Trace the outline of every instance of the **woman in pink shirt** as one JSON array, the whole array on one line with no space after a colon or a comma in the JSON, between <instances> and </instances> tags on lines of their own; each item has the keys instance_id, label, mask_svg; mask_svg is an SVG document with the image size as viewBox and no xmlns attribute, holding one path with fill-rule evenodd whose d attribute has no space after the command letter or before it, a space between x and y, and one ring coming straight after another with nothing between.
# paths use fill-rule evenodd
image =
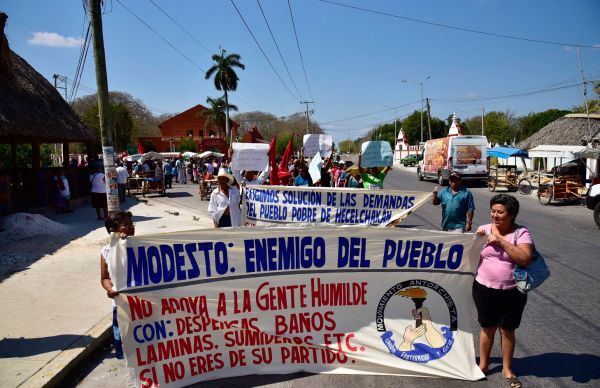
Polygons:
<instances>
[{"instance_id":1,"label":"woman in pink shirt","mask_svg":"<svg viewBox=\"0 0 600 388\"><path fill-rule=\"evenodd\" d=\"M480 337L480 359L479 366L484 373L488 372L490 355L497 329L500 328L503 367L502 372L512 388L519 388L523 386L512 369L512 361L515 347L515 331L519 326L527 299L527 294L522 294L517 290L513 275L515 265L527 266L532 259L533 244L529 231L524 227L516 224L515 220L519 210L519 203L517 199L507 194L497 194L490 200L491 216L491 224L480 226L476 233L487 236L487 243L481 252L479 265L473 286L473 296L478 314L478 320L481 326Z\"/></svg>"}]
</instances>

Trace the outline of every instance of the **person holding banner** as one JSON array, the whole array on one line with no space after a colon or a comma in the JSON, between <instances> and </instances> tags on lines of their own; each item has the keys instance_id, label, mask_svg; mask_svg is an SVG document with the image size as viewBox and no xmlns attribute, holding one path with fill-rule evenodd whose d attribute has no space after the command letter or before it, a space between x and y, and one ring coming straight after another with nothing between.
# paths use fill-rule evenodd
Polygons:
<instances>
[{"instance_id":1,"label":"person holding banner","mask_svg":"<svg viewBox=\"0 0 600 388\"><path fill-rule=\"evenodd\" d=\"M438 193L437 186L433 189L432 205L441 205L442 209L442 218L441 227L442 231L467 232L471 231L475 207L472 194L462 185L462 181L460 173L454 171L450 174L449 181L449 187Z\"/></svg>"},{"instance_id":2,"label":"person holding banner","mask_svg":"<svg viewBox=\"0 0 600 388\"><path fill-rule=\"evenodd\" d=\"M499 327L501 339L503 374L512 388L519 388L523 386L512 369L512 364L515 345L515 331L519 326L527 300L527 295L519 292L516 288L513 274L515 265L526 266L531 262L533 255L533 244L530 233L524 226L519 226L514 222L519 211L519 203L517 199L507 194L498 194L491 198L490 202L491 214L491 223L478 227L477 234L487 236L487 242L480 255L480 261L472 287L472 292L478 315L478 320L481 326L480 337L480 358L479 367L485 373L489 370L490 356L496 331Z\"/></svg>"},{"instance_id":3,"label":"person holding banner","mask_svg":"<svg viewBox=\"0 0 600 388\"><path fill-rule=\"evenodd\" d=\"M234 177L225 170L225 168L220 167L217 177L218 187L214 189L211 194L208 209L216 227L223 227L240 226L241 211L240 206L240 193L239 188L234 186Z\"/></svg>"},{"instance_id":4,"label":"person holding banner","mask_svg":"<svg viewBox=\"0 0 600 388\"><path fill-rule=\"evenodd\" d=\"M101 275L101 284L106 292L108 297L112 299L113 313L113 328L115 355L117 359L124 359L121 337L117 319L117 308L113 298L120 293L113 289L113 284L109 272L108 267L110 260L110 244L106 244L101 251L100 263ZM132 221L132 213L128 211L119 211L114 217L110 217L105 220L105 226L108 233L118 233L120 238L124 239L135 234L135 227Z\"/></svg>"},{"instance_id":5,"label":"person holding banner","mask_svg":"<svg viewBox=\"0 0 600 388\"><path fill-rule=\"evenodd\" d=\"M392 166L380 167L371 167L366 169L362 167L361 163L362 153L363 152L359 153L358 164L363 184L363 188L370 189L383 189L384 180L388 172L391 170Z\"/></svg>"}]
</instances>

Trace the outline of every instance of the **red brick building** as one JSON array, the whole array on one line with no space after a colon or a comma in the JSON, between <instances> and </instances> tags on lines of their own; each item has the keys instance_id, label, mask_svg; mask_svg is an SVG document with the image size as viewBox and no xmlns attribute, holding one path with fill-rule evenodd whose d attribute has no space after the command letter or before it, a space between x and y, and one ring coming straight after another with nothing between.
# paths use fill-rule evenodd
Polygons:
<instances>
[{"instance_id":1,"label":"red brick building","mask_svg":"<svg viewBox=\"0 0 600 388\"><path fill-rule=\"evenodd\" d=\"M159 124L160 133L160 137L144 137L138 138L139 143L143 145L147 141L151 141L156 148L156 152L168 152L172 150L178 150L182 139L192 139L196 146L198 152L210 150L218 151L226 154L229 147L225 137L225 133L218 129L211 131L205 130L205 119L200 117L200 112L207 109L203 106L199 104ZM239 124L232 122L232 128L234 139L236 136Z\"/></svg>"}]
</instances>

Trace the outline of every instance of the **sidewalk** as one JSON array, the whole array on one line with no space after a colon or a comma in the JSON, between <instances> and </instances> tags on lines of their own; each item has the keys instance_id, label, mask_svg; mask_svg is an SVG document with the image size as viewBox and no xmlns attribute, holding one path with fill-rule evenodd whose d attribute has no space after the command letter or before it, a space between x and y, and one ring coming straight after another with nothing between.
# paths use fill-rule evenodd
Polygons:
<instances>
[{"instance_id":1,"label":"sidewalk","mask_svg":"<svg viewBox=\"0 0 600 388\"><path fill-rule=\"evenodd\" d=\"M69 368L88 354L107 337L112 335L111 325L112 321L111 304L100 284L100 249L109 240L103 221L96 220L95 210L84 202L74 213L57 214L47 218L69 227L68 231L57 236L39 236L20 241L0 244L0 267L2 271L0 282L0 381L0 387L39 387L55 385ZM122 208L133 212L137 235L151 234L169 231L212 228L212 222L204 212L193 213L149 200L146 204L129 198ZM176 216L172 211L180 212Z\"/></svg>"}]
</instances>

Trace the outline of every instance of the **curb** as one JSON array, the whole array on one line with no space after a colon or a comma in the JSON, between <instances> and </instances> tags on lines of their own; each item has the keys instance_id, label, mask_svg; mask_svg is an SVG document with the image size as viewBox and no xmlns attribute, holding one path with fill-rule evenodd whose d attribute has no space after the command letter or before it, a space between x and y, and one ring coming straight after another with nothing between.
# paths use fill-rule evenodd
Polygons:
<instances>
[{"instance_id":1,"label":"curb","mask_svg":"<svg viewBox=\"0 0 600 388\"><path fill-rule=\"evenodd\" d=\"M74 369L87 360L88 356L90 355L112 337L112 311L89 330L72 343L69 347L62 351L47 364L21 384L20 387L27 388L51 388L63 385L63 381Z\"/></svg>"}]
</instances>

